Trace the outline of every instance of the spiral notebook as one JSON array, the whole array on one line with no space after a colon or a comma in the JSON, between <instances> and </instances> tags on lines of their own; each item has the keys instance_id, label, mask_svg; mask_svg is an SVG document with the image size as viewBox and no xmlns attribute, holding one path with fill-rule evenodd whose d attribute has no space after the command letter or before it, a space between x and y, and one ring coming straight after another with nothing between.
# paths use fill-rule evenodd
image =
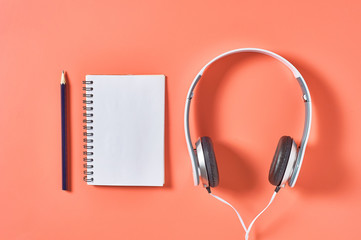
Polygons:
<instances>
[{"instance_id":1,"label":"spiral notebook","mask_svg":"<svg viewBox=\"0 0 361 240\"><path fill-rule=\"evenodd\" d=\"M164 117L165 75L87 75L83 82L84 100L84 143L84 180L90 185L137 186L164 186Z\"/></svg>"}]
</instances>

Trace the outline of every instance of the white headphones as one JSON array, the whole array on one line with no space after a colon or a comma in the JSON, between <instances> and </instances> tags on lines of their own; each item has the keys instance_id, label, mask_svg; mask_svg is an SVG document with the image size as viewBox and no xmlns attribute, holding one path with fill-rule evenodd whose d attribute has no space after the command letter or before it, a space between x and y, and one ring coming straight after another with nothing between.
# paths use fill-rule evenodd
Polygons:
<instances>
[{"instance_id":1,"label":"white headphones","mask_svg":"<svg viewBox=\"0 0 361 240\"><path fill-rule=\"evenodd\" d=\"M300 171L306 147L310 132L312 113L311 97L305 81L297 69L288 61L282 57L272 52L263 49L253 48L242 48L226 52L216 57L206 64L196 76L191 85L187 95L185 107L184 121L185 135L188 149L192 164L194 181L195 186L199 184L199 178L201 178L202 184L207 190L209 194L224 203L230 206L236 213L246 233L244 238L247 240L252 227L256 220L271 204L281 187L284 187L287 181L290 187L294 187ZM261 53L272 57L280 61L290 69L301 87L302 93L302 98L305 104L305 118L303 134L298 150L295 141L289 136L284 136L280 138L269 172L269 180L271 184L276 186L273 194L267 206L253 219L248 228L245 225L240 215L232 205L221 198L211 193L211 188L216 187L219 183L219 175L214 151L211 139L208 137L202 137L197 140L195 150L192 144L189 125L189 114L191 101L193 97L193 91L201 78L206 68L219 59L229 55L244 52Z\"/></svg>"},{"instance_id":2,"label":"white headphones","mask_svg":"<svg viewBox=\"0 0 361 240\"><path fill-rule=\"evenodd\" d=\"M199 185L199 176L204 187L208 188L217 186L219 182L219 178L216 160L211 140L209 137L202 137L197 140L195 150L192 144L189 125L189 114L191 101L193 97L193 92L202 75L206 68L219 59L232 54L248 52L259 53L270 56L278 60L287 66L292 72L299 84L303 94L302 98L305 104L305 120L303 134L298 151L296 144L292 138L288 136L283 136L279 141L271 166L269 173L269 180L272 185L283 187L288 180L289 187L294 187L300 171L310 131L312 112L311 97L305 81L297 69L288 61L282 57L272 52L266 50L255 48L242 48L226 52L216 57L206 64L196 76L191 85L187 95L184 118L184 124L186 140L193 170L194 185Z\"/></svg>"}]
</instances>

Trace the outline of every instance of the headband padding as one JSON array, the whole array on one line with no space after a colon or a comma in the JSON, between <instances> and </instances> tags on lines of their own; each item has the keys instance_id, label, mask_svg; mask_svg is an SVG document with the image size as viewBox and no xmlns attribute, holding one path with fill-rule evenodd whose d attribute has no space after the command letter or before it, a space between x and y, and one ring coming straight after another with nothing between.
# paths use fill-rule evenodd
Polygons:
<instances>
[{"instance_id":1,"label":"headband padding","mask_svg":"<svg viewBox=\"0 0 361 240\"><path fill-rule=\"evenodd\" d=\"M288 136L284 136L280 138L270 169L269 174L269 181L272 185L279 186L281 183L285 173L291 152L293 141L294 140L290 137Z\"/></svg>"},{"instance_id":2,"label":"headband padding","mask_svg":"<svg viewBox=\"0 0 361 240\"><path fill-rule=\"evenodd\" d=\"M201 144L203 151L206 168L208 177L209 186L212 187L216 187L219 183L219 177L217 165L214 151L211 139L208 137L201 137Z\"/></svg>"}]
</instances>

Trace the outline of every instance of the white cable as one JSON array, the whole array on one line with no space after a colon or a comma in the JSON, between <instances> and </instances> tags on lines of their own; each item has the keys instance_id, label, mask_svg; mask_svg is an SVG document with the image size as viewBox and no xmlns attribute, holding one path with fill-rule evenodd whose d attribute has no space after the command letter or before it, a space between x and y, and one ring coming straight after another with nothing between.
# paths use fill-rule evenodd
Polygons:
<instances>
[{"instance_id":1,"label":"white cable","mask_svg":"<svg viewBox=\"0 0 361 240\"><path fill-rule=\"evenodd\" d=\"M236 209L229 203L223 199L211 193L209 194L218 200L226 204L232 208L236 213L243 227L247 234L247 229L240 215Z\"/></svg>"},{"instance_id":2,"label":"white cable","mask_svg":"<svg viewBox=\"0 0 361 240\"><path fill-rule=\"evenodd\" d=\"M236 209L229 203L223 199L211 193L209 193L211 196L224 203L232 208L236 213L246 233L245 236L245 240L248 240L251 229L257 219L262 213L266 211L266 210L271 204L275 198L276 195L279 190L279 187L277 187L272 196L267 206L254 218L248 228L248 230L246 227L242 218Z\"/></svg>"},{"instance_id":3,"label":"white cable","mask_svg":"<svg viewBox=\"0 0 361 240\"><path fill-rule=\"evenodd\" d=\"M253 225L259 216L270 206L274 199L277 193L276 191L275 191L272 196L267 206L255 217L249 226L247 232L246 230L245 240L248 240L249 234Z\"/></svg>"}]
</instances>

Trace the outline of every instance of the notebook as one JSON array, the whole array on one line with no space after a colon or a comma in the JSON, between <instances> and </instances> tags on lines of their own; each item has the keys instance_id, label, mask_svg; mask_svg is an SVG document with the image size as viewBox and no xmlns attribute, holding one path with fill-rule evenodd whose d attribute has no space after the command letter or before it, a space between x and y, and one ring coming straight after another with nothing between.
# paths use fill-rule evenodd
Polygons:
<instances>
[{"instance_id":1,"label":"notebook","mask_svg":"<svg viewBox=\"0 0 361 240\"><path fill-rule=\"evenodd\" d=\"M84 180L90 185L137 186L164 186L164 121L165 75L87 75L83 82L84 100L84 144Z\"/></svg>"}]
</instances>

